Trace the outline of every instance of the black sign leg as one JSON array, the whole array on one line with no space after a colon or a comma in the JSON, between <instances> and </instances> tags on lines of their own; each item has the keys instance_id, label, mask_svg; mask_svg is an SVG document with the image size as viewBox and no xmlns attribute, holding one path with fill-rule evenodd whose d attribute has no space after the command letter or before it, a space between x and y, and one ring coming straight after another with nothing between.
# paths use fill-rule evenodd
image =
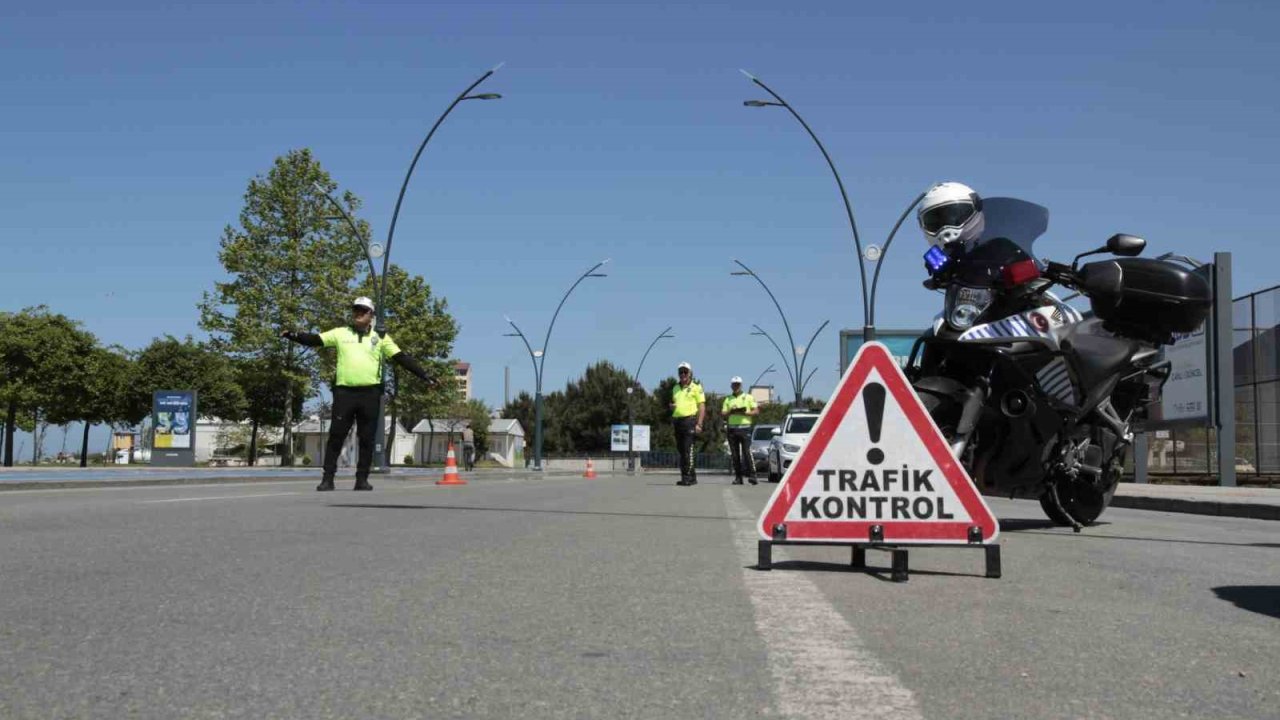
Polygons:
<instances>
[{"instance_id":1,"label":"black sign leg","mask_svg":"<svg viewBox=\"0 0 1280 720\"><path fill-rule=\"evenodd\" d=\"M771 552L772 542L767 540L758 540L758 560L757 569L766 571L771 570Z\"/></svg>"},{"instance_id":2,"label":"black sign leg","mask_svg":"<svg viewBox=\"0 0 1280 720\"><path fill-rule=\"evenodd\" d=\"M861 570L866 570L866 563L865 550L862 546L852 546L851 568Z\"/></svg>"},{"instance_id":3,"label":"black sign leg","mask_svg":"<svg viewBox=\"0 0 1280 720\"><path fill-rule=\"evenodd\" d=\"M987 578L1000 578L1002 573L1001 562L1000 545L990 545L985 547L986 575Z\"/></svg>"},{"instance_id":4,"label":"black sign leg","mask_svg":"<svg viewBox=\"0 0 1280 720\"><path fill-rule=\"evenodd\" d=\"M895 549L891 551L892 561L892 580L896 582L904 582L908 581L908 551L900 549Z\"/></svg>"}]
</instances>

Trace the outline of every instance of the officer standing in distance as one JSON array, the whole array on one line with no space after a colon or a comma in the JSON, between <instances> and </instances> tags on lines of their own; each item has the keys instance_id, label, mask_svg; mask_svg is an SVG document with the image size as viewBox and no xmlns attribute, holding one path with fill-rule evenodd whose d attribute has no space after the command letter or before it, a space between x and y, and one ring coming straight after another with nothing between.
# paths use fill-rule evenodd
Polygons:
<instances>
[{"instance_id":1,"label":"officer standing in distance","mask_svg":"<svg viewBox=\"0 0 1280 720\"><path fill-rule=\"evenodd\" d=\"M691 365L687 362L681 362L678 367L678 383L673 389L671 406L676 441L680 459L681 480L676 485L691 486L697 483L694 465L693 445L696 433L701 433L705 416L705 395L702 386L693 380Z\"/></svg>"},{"instance_id":2,"label":"officer standing in distance","mask_svg":"<svg viewBox=\"0 0 1280 720\"><path fill-rule=\"evenodd\" d=\"M389 335L381 338L372 327L375 309L373 301L367 297L357 297L352 304L352 323L347 326L335 328L319 334L286 330L280 334L284 338L310 347L333 347L337 349L337 370L333 393L332 417L323 466L323 477L316 491L333 491L338 456L354 421L357 427L358 459L354 491L370 491L372 487L368 480L374 448L376 423L383 421L378 416L383 362L389 359L431 385L436 383L418 362L399 348Z\"/></svg>"},{"instance_id":3,"label":"officer standing in distance","mask_svg":"<svg viewBox=\"0 0 1280 720\"><path fill-rule=\"evenodd\" d=\"M755 465L750 453L751 437L754 416L758 415L759 411L754 396L742 391L742 378L734 375L731 379L731 395L726 397L722 404L722 411L728 426L728 442L735 478L732 484L741 485L745 474L751 485L757 485Z\"/></svg>"}]
</instances>

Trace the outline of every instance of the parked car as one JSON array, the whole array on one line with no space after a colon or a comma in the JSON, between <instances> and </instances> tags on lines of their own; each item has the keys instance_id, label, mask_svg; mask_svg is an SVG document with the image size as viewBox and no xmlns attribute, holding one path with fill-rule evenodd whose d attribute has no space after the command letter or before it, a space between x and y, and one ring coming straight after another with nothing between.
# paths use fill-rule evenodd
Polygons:
<instances>
[{"instance_id":1,"label":"parked car","mask_svg":"<svg viewBox=\"0 0 1280 720\"><path fill-rule=\"evenodd\" d=\"M766 470L768 449L773 436L772 431L780 427L779 425L768 424L755 426L751 437L750 452L757 472Z\"/></svg>"},{"instance_id":2,"label":"parked car","mask_svg":"<svg viewBox=\"0 0 1280 720\"><path fill-rule=\"evenodd\" d=\"M812 412L792 412L786 416L781 427L774 430L767 454L767 473L770 482L779 482L787 469L799 453L820 414Z\"/></svg>"}]
</instances>

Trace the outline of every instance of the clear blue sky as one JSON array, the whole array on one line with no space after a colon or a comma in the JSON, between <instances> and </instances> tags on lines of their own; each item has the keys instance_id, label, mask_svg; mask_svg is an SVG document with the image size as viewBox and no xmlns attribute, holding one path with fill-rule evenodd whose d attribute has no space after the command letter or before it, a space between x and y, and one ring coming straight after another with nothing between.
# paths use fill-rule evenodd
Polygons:
<instances>
[{"instance_id":1,"label":"clear blue sky","mask_svg":"<svg viewBox=\"0 0 1280 720\"><path fill-rule=\"evenodd\" d=\"M734 373L753 378L778 355L749 325L759 323L780 340L785 334L768 297L748 279L728 276L736 256L758 271L779 297L798 337L831 320L812 352L813 394L829 394L837 380L838 328L860 326L862 314L851 238L833 181L815 147L783 109L744 109L742 101L762 94L736 71L747 67L789 100L820 134L842 171L866 241L880 241L914 195L938 179L964 180L986 195L1014 195L1049 205L1054 214L1040 256L1063 260L1121 230L1147 236L1151 253L1234 251L1238 293L1276 284L1276 171L1280 164L1280 45L1274 40L1280 6L1266 2L886 3L211 3L8 3L0 13L0 158L1 308L43 303L80 320L105 342L139 348L161 333L197 334L195 303L222 273L215 257L223 225L236 222L247 181L290 148L310 147L339 183L364 198L366 219L383 235L410 155L433 119L470 80L502 60L508 64L483 87L506 99L462 105L438 134L410 188L393 251L394 261L427 278L462 324L455 355L473 364L476 395L497 406L503 399L503 367L511 366L512 392L533 387L528 355L505 331L504 313L540 338L562 293L579 272L608 256L610 278L586 282L569 301L552 336L545 382L553 390L602 357L633 369L651 338L669 324L678 337L655 348L640 379L649 387L685 359L711 389L723 390ZM921 327L937 311L939 299L920 288L922 239L910 224L887 259L878 326Z\"/></svg>"}]
</instances>

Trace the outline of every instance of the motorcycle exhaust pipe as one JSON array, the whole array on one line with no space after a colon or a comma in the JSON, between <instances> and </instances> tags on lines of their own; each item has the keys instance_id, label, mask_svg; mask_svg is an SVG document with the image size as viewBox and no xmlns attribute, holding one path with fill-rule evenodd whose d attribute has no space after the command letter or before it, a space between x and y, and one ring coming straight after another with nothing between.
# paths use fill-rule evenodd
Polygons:
<instances>
[{"instance_id":1,"label":"motorcycle exhaust pipe","mask_svg":"<svg viewBox=\"0 0 1280 720\"><path fill-rule=\"evenodd\" d=\"M1033 411L1035 407L1028 393L1022 390L1014 390L1006 393L1002 396L999 404L1001 412L1008 418L1015 419L1022 417Z\"/></svg>"}]
</instances>

